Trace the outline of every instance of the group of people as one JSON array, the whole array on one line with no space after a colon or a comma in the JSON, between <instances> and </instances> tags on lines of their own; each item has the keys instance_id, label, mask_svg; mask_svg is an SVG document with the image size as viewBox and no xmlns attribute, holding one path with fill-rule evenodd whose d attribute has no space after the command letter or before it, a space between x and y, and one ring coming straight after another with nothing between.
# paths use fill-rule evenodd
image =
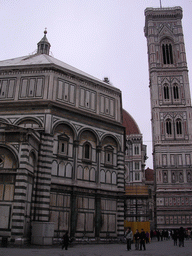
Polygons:
<instances>
[{"instance_id":1,"label":"group of people","mask_svg":"<svg viewBox=\"0 0 192 256\"><path fill-rule=\"evenodd\" d=\"M179 247L184 247L184 240L185 238L188 239L191 237L191 230L187 229L186 231L183 227L178 228L180 229L168 230L161 230L151 231L150 236L152 241L155 236L157 239L157 241L170 240L172 238L174 243L174 247L175 245L176 247L179 240Z\"/></svg>"},{"instance_id":2,"label":"group of people","mask_svg":"<svg viewBox=\"0 0 192 256\"><path fill-rule=\"evenodd\" d=\"M142 247L145 251L146 249L146 243L149 243L149 237L150 236L152 241L153 237L157 237L158 242L159 241L161 236L162 241L166 236L166 239L172 238L174 242L174 246L176 245L177 247L177 240L179 240L179 247L184 247L184 238L188 236L188 234L190 238L191 234L190 232L186 232L183 227L179 227L181 228L178 230L174 230L171 232L169 231L168 233L160 231L151 231L149 235L149 233L144 231L142 228L140 233L137 228L134 236L130 226L125 233L125 235L127 243L127 249L128 251L131 250L131 245L133 241L133 237L134 238L135 246L135 250L142 250ZM66 251L68 249L69 241L68 230L64 235L63 237L62 250L64 247Z\"/></svg>"},{"instance_id":3,"label":"group of people","mask_svg":"<svg viewBox=\"0 0 192 256\"><path fill-rule=\"evenodd\" d=\"M180 227L180 229L178 230L174 230L173 233L172 237L174 242L174 246L177 246L177 240L179 240L179 247L184 247L184 244L185 232L183 228L184 227Z\"/></svg>"},{"instance_id":4,"label":"group of people","mask_svg":"<svg viewBox=\"0 0 192 256\"><path fill-rule=\"evenodd\" d=\"M156 237L158 241L169 240L171 237L171 231L169 230L151 230L150 235L152 241L154 237Z\"/></svg>"},{"instance_id":5,"label":"group of people","mask_svg":"<svg viewBox=\"0 0 192 256\"><path fill-rule=\"evenodd\" d=\"M145 242L146 244L148 240L149 242L149 236L145 232L142 228L140 234L137 228L135 235L134 233L134 235L133 237L133 233L130 227L129 227L126 232L125 234L127 243L127 249L128 251L131 250L131 246L133 239L134 238L135 244L135 250L142 250L142 247L145 251L146 249L146 247Z\"/></svg>"}]
</instances>

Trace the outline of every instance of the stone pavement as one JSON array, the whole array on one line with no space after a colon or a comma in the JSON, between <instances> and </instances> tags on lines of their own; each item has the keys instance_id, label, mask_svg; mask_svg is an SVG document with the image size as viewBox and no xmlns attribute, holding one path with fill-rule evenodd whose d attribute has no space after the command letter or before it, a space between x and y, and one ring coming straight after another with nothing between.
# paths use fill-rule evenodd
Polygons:
<instances>
[{"instance_id":1,"label":"stone pavement","mask_svg":"<svg viewBox=\"0 0 192 256\"><path fill-rule=\"evenodd\" d=\"M192 240L185 241L185 247L174 246L172 240L168 241L164 241L156 242L158 241L153 241L149 244L146 245L146 251L134 251L134 244L131 251L126 251L126 244L120 243L122 244L76 244L72 246L71 245L67 251L61 249L61 246L50 246L46 247L34 246L13 247L4 248L0 247L0 256L125 256L129 255L140 256L140 255L145 256L192 256Z\"/></svg>"}]
</instances>

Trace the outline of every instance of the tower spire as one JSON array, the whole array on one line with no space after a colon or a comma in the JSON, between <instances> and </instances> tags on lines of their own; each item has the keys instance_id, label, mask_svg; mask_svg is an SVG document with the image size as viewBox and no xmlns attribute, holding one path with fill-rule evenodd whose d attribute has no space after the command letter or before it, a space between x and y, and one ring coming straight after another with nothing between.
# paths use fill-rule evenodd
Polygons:
<instances>
[{"instance_id":1,"label":"tower spire","mask_svg":"<svg viewBox=\"0 0 192 256\"><path fill-rule=\"evenodd\" d=\"M37 51L38 54L45 54L49 55L50 48L51 46L46 36L47 32L47 28L45 28L44 32L44 36L37 45L38 46Z\"/></svg>"},{"instance_id":2,"label":"tower spire","mask_svg":"<svg viewBox=\"0 0 192 256\"><path fill-rule=\"evenodd\" d=\"M160 8L162 8L162 5L161 0L160 1Z\"/></svg>"}]
</instances>

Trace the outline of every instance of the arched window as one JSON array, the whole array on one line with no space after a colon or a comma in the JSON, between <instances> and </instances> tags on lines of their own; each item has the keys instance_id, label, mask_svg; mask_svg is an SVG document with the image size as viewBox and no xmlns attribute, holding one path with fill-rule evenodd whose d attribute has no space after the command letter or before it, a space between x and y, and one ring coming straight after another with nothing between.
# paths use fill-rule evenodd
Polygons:
<instances>
[{"instance_id":1,"label":"arched window","mask_svg":"<svg viewBox=\"0 0 192 256\"><path fill-rule=\"evenodd\" d=\"M177 84L174 84L173 89L173 96L175 100L179 99L179 90Z\"/></svg>"},{"instance_id":2,"label":"arched window","mask_svg":"<svg viewBox=\"0 0 192 256\"><path fill-rule=\"evenodd\" d=\"M164 64L173 64L173 58L172 47L171 43L163 43L162 45L163 61Z\"/></svg>"},{"instance_id":3,"label":"arched window","mask_svg":"<svg viewBox=\"0 0 192 256\"><path fill-rule=\"evenodd\" d=\"M83 159L86 160L90 160L91 162L91 145L87 142L86 142L83 147Z\"/></svg>"},{"instance_id":4,"label":"arched window","mask_svg":"<svg viewBox=\"0 0 192 256\"><path fill-rule=\"evenodd\" d=\"M135 155L139 155L139 146L137 144L134 148L134 151Z\"/></svg>"},{"instance_id":5,"label":"arched window","mask_svg":"<svg viewBox=\"0 0 192 256\"><path fill-rule=\"evenodd\" d=\"M84 148L84 155L85 159L89 159L90 157L90 145L88 144L86 144Z\"/></svg>"},{"instance_id":6,"label":"arched window","mask_svg":"<svg viewBox=\"0 0 192 256\"><path fill-rule=\"evenodd\" d=\"M176 131L177 135L181 135L182 133L182 125L181 120L177 119L176 122Z\"/></svg>"},{"instance_id":7,"label":"arched window","mask_svg":"<svg viewBox=\"0 0 192 256\"><path fill-rule=\"evenodd\" d=\"M58 138L58 154L65 156L69 155L68 154L68 147L69 137L67 135L63 134L61 135L59 135Z\"/></svg>"},{"instance_id":8,"label":"arched window","mask_svg":"<svg viewBox=\"0 0 192 256\"><path fill-rule=\"evenodd\" d=\"M164 98L165 100L169 100L169 88L168 84L165 84L164 87Z\"/></svg>"},{"instance_id":9,"label":"arched window","mask_svg":"<svg viewBox=\"0 0 192 256\"><path fill-rule=\"evenodd\" d=\"M137 172L135 174L135 181L139 181L140 179L140 174L141 173Z\"/></svg>"},{"instance_id":10,"label":"arched window","mask_svg":"<svg viewBox=\"0 0 192 256\"><path fill-rule=\"evenodd\" d=\"M114 150L112 146L109 145L104 148L105 154L105 165L113 165L113 150Z\"/></svg>"},{"instance_id":11,"label":"arched window","mask_svg":"<svg viewBox=\"0 0 192 256\"><path fill-rule=\"evenodd\" d=\"M166 132L168 135L172 135L172 123L170 119L169 118L166 122Z\"/></svg>"}]
</instances>

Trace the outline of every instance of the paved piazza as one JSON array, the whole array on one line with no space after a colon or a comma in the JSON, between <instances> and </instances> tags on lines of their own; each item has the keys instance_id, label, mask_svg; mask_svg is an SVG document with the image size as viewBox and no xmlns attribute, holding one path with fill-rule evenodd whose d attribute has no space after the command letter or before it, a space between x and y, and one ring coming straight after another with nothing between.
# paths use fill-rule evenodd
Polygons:
<instances>
[{"instance_id":1,"label":"paved piazza","mask_svg":"<svg viewBox=\"0 0 192 256\"><path fill-rule=\"evenodd\" d=\"M185 241L185 247L174 246L172 240L168 241L164 241L156 242L158 241L153 241L149 244L146 245L146 251L134 251L134 244L131 251L126 251L126 244L84 244L86 245L78 244L69 247L67 251L61 249L61 247L57 246L50 247L50 246L46 247L32 246L28 247L26 246L19 248L20 247L15 248L11 247L5 248L0 247L0 256L118 256L133 255L138 256L136 255L149 256L192 256L192 240Z\"/></svg>"}]
</instances>

